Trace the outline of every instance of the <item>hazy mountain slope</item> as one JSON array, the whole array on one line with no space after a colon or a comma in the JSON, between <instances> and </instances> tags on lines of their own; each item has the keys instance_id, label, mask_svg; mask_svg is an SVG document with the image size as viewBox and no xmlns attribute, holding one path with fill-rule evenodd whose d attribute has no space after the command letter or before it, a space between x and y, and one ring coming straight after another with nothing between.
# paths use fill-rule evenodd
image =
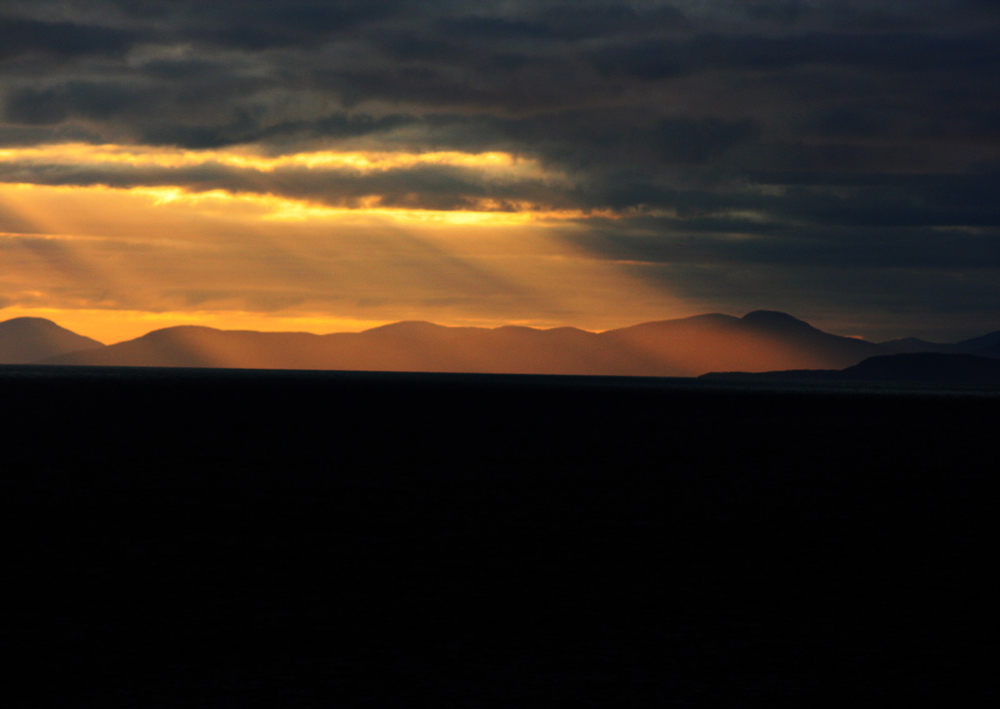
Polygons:
<instances>
[{"instance_id":1,"label":"hazy mountain slope","mask_svg":"<svg viewBox=\"0 0 1000 709\"><path fill-rule=\"evenodd\" d=\"M49 359L49 363L100 365L409 371L669 376L695 376L711 371L766 371L782 369L841 369L880 352L878 344L829 334L781 312L756 311L741 318L716 314L644 324L598 334L570 328L539 330L525 327L477 328L451 328L424 322L401 322L362 332L325 335L223 331L189 325L156 331L137 339L89 352L79 352Z\"/></svg>"},{"instance_id":2,"label":"hazy mountain slope","mask_svg":"<svg viewBox=\"0 0 1000 709\"><path fill-rule=\"evenodd\" d=\"M958 354L967 354L995 358L1000 358L1000 331L950 344L933 343L914 338L909 338L881 343L877 346L882 354L896 354L926 352L932 352Z\"/></svg>"},{"instance_id":3,"label":"hazy mountain slope","mask_svg":"<svg viewBox=\"0 0 1000 709\"><path fill-rule=\"evenodd\" d=\"M508 326L495 329L475 328L448 328L427 323L408 322L395 324L360 333L353 344L362 349L355 358L370 352L369 359L378 364L378 369L400 369L404 371L492 372L566 374L619 374L630 365L623 354L607 346L598 335L573 328L559 328L547 330Z\"/></svg>"},{"instance_id":4,"label":"hazy mountain slope","mask_svg":"<svg viewBox=\"0 0 1000 709\"><path fill-rule=\"evenodd\" d=\"M105 347L101 342L77 334L43 318L22 317L0 322L0 364L25 364L80 350L95 350Z\"/></svg>"},{"instance_id":5,"label":"hazy mountain slope","mask_svg":"<svg viewBox=\"0 0 1000 709\"><path fill-rule=\"evenodd\" d=\"M309 341L318 336L301 333L284 333L280 334L217 330L198 326L179 326L154 331L136 339L112 345L98 351L81 352L49 359L46 363L110 366L220 367L247 367L251 366L274 367L284 360L298 358L309 351Z\"/></svg>"},{"instance_id":6,"label":"hazy mountain slope","mask_svg":"<svg viewBox=\"0 0 1000 709\"><path fill-rule=\"evenodd\" d=\"M1000 359L967 354L925 352L873 357L840 372L840 378L845 380L868 381L973 384L1000 384Z\"/></svg>"},{"instance_id":7,"label":"hazy mountain slope","mask_svg":"<svg viewBox=\"0 0 1000 709\"><path fill-rule=\"evenodd\" d=\"M946 353L959 352L958 346L954 344L949 344L935 343L911 337L878 343L878 350L880 354L885 355L926 352L942 352Z\"/></svg>"},{"instance_id":8,"label":"hazy mountain slope","mask_svg":"<svg viewBox=\"0 0 1000 709\"><path fill-rule=\"evenodd\" d=\"M955 351L971 354L996 358L1000 358L1000 332L994 332L983 336L962 341L953 346Z\"/></svg>"},{"instance_id":9,"label":"hazy mountain slope","mask_svg":"<svg viewBox=\"0 0 1000 709\"><path fill-rule=\"evenodd\" d=\"M201 327L183 326L156 331L137 339L107 347L103 351L82 353L50 359L48 363L120 366L215 367L392 371L487 372L573 374L619 373L627 367L620 354L606 347L596 334L570 328L542 330L509 326L492 330L477 328L449 328L428 323L403 322L359 333L343 333L320 336L304 333L266 333L242 331L222 331Z\"/></svg>"},{"instance_id":10,"label":"hazy mountain slope","mask_svg":"<svg viewBox=\"0 0 1000 709\"><path fill-rule=\"evenodd\" d=\"M755 311L741 318L723 315L707 315L677 320L647 323L602 334L643 361L643 370L635 373L655 374L657 370L669 370L676 376L695 376L712 371L743 371L754 372L781 369L837 369L855 364L867 357L878 353L878 346L871 342L828 334L786 314L769 311Z\"/></svg>"},{"instance_id":11,"label":"hazy mountain slope","mask_svg":"<svg viewBox=\"0 0 1000 709\"><path fill-rule=\"evenodd\" d=\"M962 353L917 352L911 353L873 356L856 365L841 370L823 369L782 370L765 372L714 372L701 376L705 379L728 381L871 382L976 385L1000 385L1000 359Z\"/></svg>"}]
</instances>

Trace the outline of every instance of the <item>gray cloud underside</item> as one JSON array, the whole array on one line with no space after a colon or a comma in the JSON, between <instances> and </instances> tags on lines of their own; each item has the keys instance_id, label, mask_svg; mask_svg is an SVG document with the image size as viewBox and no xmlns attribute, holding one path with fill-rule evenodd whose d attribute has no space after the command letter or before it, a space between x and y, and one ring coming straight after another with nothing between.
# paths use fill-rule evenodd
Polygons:
<instances>
[{"instance_id":1,"label":"gray cloud underside","mask_svg":"<svg viewBox=\"0 0 1000 709\"><path fill-rule=\"evenodd\" d=\"M125 166L101 167L66 165L40 165L32 163L0 162L0 182L61 186L106 186L114 188L155 187L177 186L194 193L222 190L236 194L271 195L336 207L357 207L363 198L380 197L380 206L440 210L467 209L476 206L480 200L489 199L499 203L493 209L512 211L524 200L539 200L542 206L551 208L575 206L567 197L541 180L489 178L476 169L449 165L428 165L379 171L362 171L355 169L312 169L300 167L288 167L267 171L237 168L215 163L183 168L146 168Z\"/></svg>"},{"instance_id":2,"label":"gray cloud underside","mask_svg":"<svg viewBox=\"0 0 1000 709\"><path fill-rule=\"evenodd\" d=\"M272 192L337 205L377 192L391 204L453 209L481 197L561 207L612 208L637 217L597 222L578 244L600 258L721 267L739 263L779 267L996 268L1000 206L1000 4L984 0L734 0L595 2L434 0L177 2L128 0L65 4L10 1L0 16L0 142L17 145L70 139L211 148L251 143L276 154L323 146L407 150L504 150L536 159L567 178L561 185L540 181L490 182L470 171L436 166L378 174L288 170L266 175L211 166L185 171L112 172L6 165L2 176L54 184L181 184L193 190L217 188Z\"/></svg>"},{"instance_id":3,"label":"gray cloud underside","mask_svg":"<svg viewBox=\"0 0 1000 709\"><path fill-rule=\"evenodd\" d=\"M707 185L702 189L679 189L636 181L612 185L490 175L470 167L430 164L376 171L287 167L266 171L210 163L180 168L115 165L71 165L0 161L0 182L68 186L102 185L119 188L178 186L195 193L221 189L234 193L270 194L335 206L354 206L360 198L380 196L384 206L406 206L423 209L464 209L486 198L515 208L518 202L531 201L540 209L592 208L621 210L626 216L637 203L652 214L670 212L672 217L647 216L602 223L603 231L630 225L618 235L626 239L631 231L644 236L682 231L692 234L737 234L765 239L794 233L816 238L831 227L860 230L925 229L965 229L988 234L1000 229L1000 170L968 175L871 175L831 180L832 184L788 184L795 176L773 175L765 185L781 185L776 194L764 194L741 183Z\"/></svg>"}]
</instances>

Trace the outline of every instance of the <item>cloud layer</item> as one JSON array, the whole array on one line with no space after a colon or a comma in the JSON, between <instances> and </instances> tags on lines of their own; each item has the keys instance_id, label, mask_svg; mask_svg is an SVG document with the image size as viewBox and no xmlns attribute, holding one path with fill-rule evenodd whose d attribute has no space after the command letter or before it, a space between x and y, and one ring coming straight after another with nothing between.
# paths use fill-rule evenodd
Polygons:
<instances>
[{"instance_id":1,"label":"cloud layer","mask_svg":"<svg viewBox=\"0 0 1000 709\"><path fill-rule=\"evenodd\" d=\"M654 288L666 283L696 303L730 311L753 297L751 282L771 282L752 305L829 318L839 309L859 322L915 318L933 292L935 311L969 328L1000 327L1000 98L1000 5L984 0L702 0L594 2L436 0L139 2L131 0L66 3L7 1L0 17L0 147L11 151L0 163L0 181L19 184L179 188L277 196L328 206L380 205L417 210L557 210L578 215L570 246L595 259L618 264ZM244 150L271 157L324 152L502 154L511 160L507 168L412 161L385 169L287 164L270 170L209 159L187 165L25 158L17 149L68 143L223 153Z\"/></svg>"}]
</instances>

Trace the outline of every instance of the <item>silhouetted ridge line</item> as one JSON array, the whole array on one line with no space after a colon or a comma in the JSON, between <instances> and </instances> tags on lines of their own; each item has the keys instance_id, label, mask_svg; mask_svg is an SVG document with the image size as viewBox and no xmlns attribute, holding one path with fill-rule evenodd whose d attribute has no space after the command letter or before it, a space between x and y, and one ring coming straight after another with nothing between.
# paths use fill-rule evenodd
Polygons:
<instances>
[{"instance_id":1,"label":"silhouetted ridge line","mask_svg":"<svg viewBox=\"0 0 1000 709\"><path fill-rule=\"evenodd\" d=\"M821 331L807 323L792 316L778 311L757 310L746 314L740 321L759 329L799 333L805 332L820 333Z\"/></svg>"},{"instance_id":2,"label":"silhouetted ridge line","mask_svg":"<svg viewBox=\"0 0 1000 709\"><path fill-rule=\"evenodd\" d=\"M869 357L858 364L841 370L789 370L754 373L746 372L721 372L702 375L702 379L761 381L825 381L946 384L965 385L1000 385L1000 359L962 353L919 352Z\"/></svg>"},{"instance_id":3,"label":"silhouetted ridge line","mask_svg":"<svg viewBox=\"0 0 1000 709\"><path fill-rule=\"evenodd\" d=\"M72 332L47 319L30 317L20 317L0 322L0 364L26 364L82 350L96 350L106 346L92 339Z\"/></svg>"},{"instance_id":4,"label":"silhouetted ridge line","mask_svg":"<svg viewBox=\"0 0 1000 709\"><path fill-rule=\"evenodd\" d=\"M960 342L955 345L956 350L965 353L991 357L1000 358L1000 332L994 332L989 334Z\"/></svg>"},{"instance_id":5,"label":"silhouetted ridge line","mask_svg":"<svg viewBox=\"0 0 1000 709\"><path fill-rule=\"evenodd\" d=\"M938 344L910 338L880 344L824 332L807 323L782 312L757 310L740 317L716 313L645 323L599 333L564 327L543 330L520 326L484 327L449 327L423 321L402 321L355 333L313 334L221 330L191 325L156 330L136 339L102 348L98 343L84 351L59 351L22 362L68 365L337 370L691 377L713 372L754 372L842 370L875 356L922 352L1000 356L1000 332L955 344Z\"/></svg>"},{"instance_id":6,"label":"silhouetted ridge line","mask_svg":"<svg viewBox=\"0 0 1000 709\"><path fill-rule=\"evenodd\" d=\"M960 354L925 352L872 357L841 372L842 378L850 380L877 381L899 381L941 383L983 383L1000 384L1000 360L971 354Z\"/></svg>"}]
</instances>

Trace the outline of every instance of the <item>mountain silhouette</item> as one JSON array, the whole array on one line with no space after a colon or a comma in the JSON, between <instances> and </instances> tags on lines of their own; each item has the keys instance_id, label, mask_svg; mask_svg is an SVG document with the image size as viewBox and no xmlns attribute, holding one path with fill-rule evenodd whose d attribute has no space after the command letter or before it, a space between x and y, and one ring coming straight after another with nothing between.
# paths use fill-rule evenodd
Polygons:
<instances>
[{"instance_id":1,"label":"mountain silhouette","mask_svg":"<svg viewBox=\"0 0 1000 709\"><path fill-rule=\"evenodd\" d=\"M911 337L879 343L878 347L881 354L886 355L911 353L926 352L950 352L957 353L962 351L959 344L943 344L935 343L916 338Z\"/></svg>"},{"instance_id":2,"label":"mountain silhouette","mask_svg":"<svg viewBox=\"0 0 1000 709\"><path fill-rule=\"evenodd\" d=\"M783 312L754 311L741 318L718 313L648 323L597 333L566 327L545 330L515 326L494 328L448 327L420 321L397 322L358 333L313 334L218 330L199 326L178 326L154 331L136 339L104 347L64 353L33 360L49 364L122 366L399 371L691 377L718 371L766 372L778 370L841 370L876 355L931 351L951 353L964 346L988 352L998 341L990 336L952 345L940 345L912 339L881 344L826 333Z\"/></svg>"},{"instance_id":3,"label":"mountain silhouette","mask_svg":"<svg viewBox=\"0 0 1000 709\"><path fill-rule=\"evenodd\" d=\"M756 372L781 369L799 369L844 368L879 353L879 346L868 341L828 334L787 314L770 311L754 311L741 318L717 314L642 324L601 334L632 355L641 365L636 373L654 375L666 370L670 376L696 376L712 371L741 371Z\"/></svg>"},{"instance_id":4,"label":"mountain silhouette","mask_svg":"<svg viewBox=\"0 0 1000 709\"><path fill-rule=\"evenodd\" d=\"M840 379L857 381L913 382L969 384L1000 384L1000 359L966 354L924 352L871 357L854 366L845 369L840 372Z\"/></svg>"},{"instance_id":5,"label":"mountain silhouette","mask_svg":"<svg viewBox=\"0 0 1000 709\"><path fill-rule=\"evenodd\" d=\"M794 333L819 333L820 331L807 323L788 314L777 311L757 310L744 315L741 319L745 324L761 330L767 330L775 332Z\"/></svg>"},{"instance_id":6,"label":"mountain silhouette","mask_svg":"<svg viewBox=\"0 0 1000 709\"><path fill-rule=\"evenodd\" d=\"M216 367L282 369L571 374L608 374L626 371L630 363L595 334L572 328L541 330L523 327L479 328L454 328L419 322L401 322L362 332L319 335L304 333L266 333L246 331L222 331L204 327L182 326L155 331L134 340L113 345L99 351L74 354L53 358L47 363L120 366Z\"/></svg>"},{"instance_id":7,"label":"mountain silhouette","mask_svg":"<svg viewBox=\"0 0 1000 709\"><path fill-rule=\"evenodd\" d=\"M1000 359L964 353L946 352L915 352L909 353L872 356L855 365L840 370L828 369L808 369L761 372L717 372L701 375L701 379L740 381L808 381L912 383L974 385L1000 385Z\"/></svg>"},{"instance_id":8,"label":"mountain silhouette","mask_svg":"<svg viewBox=\"0 0 1000 709\"><path fill-rule=\"evenodd\" d=\"M956 352L971 354L989 357L1000 358L1000 332L995 332L983 336L970 339L957 343L954 347Z\"/></svg>"},{"instance_id":9,"label":"mountain silhouette","mask_svg":"<svg viewBox=\"0 0 1000 709\"><path fill-rule=\"evenodd\" d=\"M47 319L28 317L20 317L0 322L0 364L27 364L77 351L91 351L105 347L102 343L66 329Z\"/></svg>"}]
</instances>

